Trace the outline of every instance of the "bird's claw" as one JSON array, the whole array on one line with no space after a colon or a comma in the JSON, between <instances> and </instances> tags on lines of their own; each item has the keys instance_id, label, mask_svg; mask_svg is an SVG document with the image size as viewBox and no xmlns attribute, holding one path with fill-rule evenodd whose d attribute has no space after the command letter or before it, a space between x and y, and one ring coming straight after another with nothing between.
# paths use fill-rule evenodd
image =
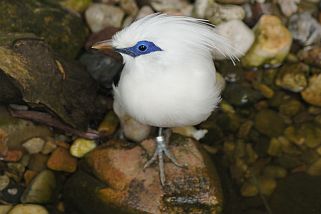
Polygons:
<instances>
[{"instance_id":1,"label":"bird's claw","mask_svg":"<svg viewBox=\"0 0 321 214\"><path fill-rule=\"evenodd\" d=\"M159 166L160 180L162 185L166 184L165 183L164 161L164 159L163 155L164 155L170 159L172 163L178 167L187 167L185 166L187 165L178 163L176 159L167 148L167 141L166 141L164 136L160 136L156 137L156 148L154 153L151 159L147 161L145 165L144 164L144 169L148 167L154 162L156 161L157 157L158 157Z\"/></svg>"}]
</instances>

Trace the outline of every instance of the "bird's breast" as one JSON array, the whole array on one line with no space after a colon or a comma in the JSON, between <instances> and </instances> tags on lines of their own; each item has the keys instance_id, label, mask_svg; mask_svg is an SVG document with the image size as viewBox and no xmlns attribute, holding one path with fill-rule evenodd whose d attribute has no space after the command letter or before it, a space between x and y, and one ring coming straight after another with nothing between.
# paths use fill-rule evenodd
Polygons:
<instances>
[{"instance_id":1,"label":"bird's breast","mask_svg":"<svg viewBox=\"0 0 321 214\"><path fill-rule=\"evenodd\" d=\"M199 123L206 119L219 101L219 90L216 86L215 81L215 71L213 66L213 70L189 71L187 72L174 70L170 71L158 71L154 70L147 73L141 70L124 70L119 83L115 97L128 114L142 123L154 126L163 127L175 127L189 125L194 125Z\"/></svg>"}]
</instances>

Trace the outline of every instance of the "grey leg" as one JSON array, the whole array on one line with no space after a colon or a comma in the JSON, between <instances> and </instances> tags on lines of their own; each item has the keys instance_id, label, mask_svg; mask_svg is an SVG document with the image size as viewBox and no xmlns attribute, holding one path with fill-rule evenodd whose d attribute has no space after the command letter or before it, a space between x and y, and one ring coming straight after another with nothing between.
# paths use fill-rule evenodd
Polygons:
<instances>
[{"instance_id":1,"label":"grey leg","mask_svg":"<svg viewBox=\"0 0 321 214\"><path fill-rule=\"evenodd\" d=\"M152 163L156 161L156 160L158 156L159 166L160 180L162 185L166 184L165 183L164 161L163 156L165 153L165 156L169 158L176 166L180 167L184 167L186 165L179 164L175 158L168 149L167 146L169 139L169 134L165 137L163 133L163 129L161 128L159 128L159 132L157 137L156 138L156 148L154 153L152 157L149 161L147 161L144 167L145 168L149 167Z\"/></svg>"}]
</instances>

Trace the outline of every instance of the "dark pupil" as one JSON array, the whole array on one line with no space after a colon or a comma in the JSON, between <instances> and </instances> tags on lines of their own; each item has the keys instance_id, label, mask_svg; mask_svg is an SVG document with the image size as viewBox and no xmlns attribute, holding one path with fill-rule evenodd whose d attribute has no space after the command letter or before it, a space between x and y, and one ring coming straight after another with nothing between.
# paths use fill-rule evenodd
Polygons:
<instances>
[{"instance_id":1,"label":"dark pupil","mask_svg":"<svg viewBox=\"0 0 321 214\"><path fill-rule=\"evenodd\" d=\"M147 48L145 45L141 45L137 48L141 51L145 51Z\"/></svg>"}]
</instances>

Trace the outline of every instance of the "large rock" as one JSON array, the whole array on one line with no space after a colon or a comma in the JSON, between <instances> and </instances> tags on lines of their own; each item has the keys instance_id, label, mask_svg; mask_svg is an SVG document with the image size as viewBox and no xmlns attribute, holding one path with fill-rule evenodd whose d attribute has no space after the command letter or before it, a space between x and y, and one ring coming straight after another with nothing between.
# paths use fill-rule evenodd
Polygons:
<instances>
[{"instance_id":1,"label":"large rock","mask_svg":"<svg viewBox=\"0 0 321 214\"><path fill-rule=\"evenodd\" d=\"M259 66L264 64L268 64L277 65L281 63L287 55L290 49L292 42L292 38L291 34L287 29L281 22L281 21L278 17L270 15L263 15L258 22L254 28L254 31L256 35L256 39L250 50L247 53L242 59L243 64L246 66Z\"/></svg>"},{"instance_id":2,"label":"large rock","mask_svg":"<svg viewBox=\"0 0 321 214\"><path fill-rule=\"evenodd\" d=\"M92 174L96 176L95 178L84 172L79 172L68 181L65 186L65 196L67 204L72 205L79 213L94 213L101 214L111 211L121 213L219 213L222 207L222 197L220 184L214 167L206 155L201 151L198 143L190 139L185 139L180 137L172 141L169 148L180 162L188 164L188 168L178 168L173 164L166 161L165 165L166 183L162 188L159 178L158 164L154 164L143 171L143 167L148 159L146 152L151 155L155 145L152 140L147 140L142 142L141 146L129 147L127 148L118 141L110 141L108 145L102 146L94 150L86 156L86 162ZM88 203L88 198L90 198L91 203Z\"/></svg>"},{"instance_id":3,"label":"large rock","mask_svg":"<svg viewBox=\"0 0 321 214\"><path fill-rule=\"evenodd\" d=\"M244 9L240 6L234 5L222 5L218 4L212 0L198 0L195 2L194 11L194 15L199 18L204 18L208 20L212 23L216 25L226 21L237 19L241 20L245 17L245 13Z\"/></svg>"},{"instance_id":4,"label":"large rock","mask_svg":"<svg viewBox=\"0 0 321 214\"><path fill-rule=\"evenodd\" d=\"M78 128L87 128L88 121L94 117L97 108L94 106L98 88L95 82L84 69L79 65L62 57L57 56L56 54L45 42L31 34L0 34L0 101L6 103L20 103L24 102L33 107L45 108L59 117L66 123Z\"/></svg>"},{"instance_id":5,"label":"large rock","mask_svg":"<svg viewBox=\"0 0 321 214\"><path fill-rule=\"evenodd\" d=\"M60 5L47 1L23 0L25 1L15 0L1 0L0 9L0 33L16 32L23 33L32 33L43 38L59 53L69 58L74 58L77 54L83 45L87 36L88 31L84 23L80 17L63 9Z\"/></svg>"},{"instance_id":6,"label":"large rock","mask_svg":"<svg viewBox=\"0 0 321 214\"><path fill-rule=\"evenodd\" d=\"M51 202L55 191L56 185L56 181L55 176L52 171L48 170L44 170L38 174L27 187L20 200L24 203L32 203L43 204Z\"/></svg>"},{"instance_id":7,"label":"large rock","mask_svg":"<svg viewBox=\"0 0 321 214\"><path fill-rule=\"evenodd\" d=\"M5 107L4 106L0 106L0 127L4 133L7 139L6 142L7 146L9 150L14 150L21 149L22 147L22 143L31 138L37 137L41 137L45 138L51 136L52 134L48 127L33 124L33 123L25 120L19 119L12 117Z\"/></svg>"},{"instance_id":8,"label":"large rock","mask_svg":"<svg viewBox=\"0 0 321 214\"><path fill-rule=\"evenodd\" d=\"M121 24L125 14L121 9L115 6L103 4L101 3L94 3L86 10L85 14L86 20L92 32L97 32L109 26L117 27L121 27Z\"/></svg>"},{"instance_id":9,"label":"large rock","mask_svg":"<svg viewBox=\"0 0 321 214\"><path fill-rule=\"evenodd\" d=\"M234 54L238 57L242 57L249 49L253 43L255 38L253 33L252 30L247 27L241 20L235 19L236 20L231 20L218 25L216 28L217 32L229 40L231 45L235 50L233 50Z\"/></svg>"},{"instance_id":10,"label":"large rock","mask_svg":"<svg viewBox=\"0 0 321 214\"><path fill-rule=\"evenodd\" d=\"M320 23L318 23L316 19L313 18L309 12L306 12L302 13L298 13L292 16L289 20L289 29L292 34L294 39L299 41L299 42L305 46L308 46L314 44L318 44L321 38L321 27Z\"/></svg>"}]
</instances>

